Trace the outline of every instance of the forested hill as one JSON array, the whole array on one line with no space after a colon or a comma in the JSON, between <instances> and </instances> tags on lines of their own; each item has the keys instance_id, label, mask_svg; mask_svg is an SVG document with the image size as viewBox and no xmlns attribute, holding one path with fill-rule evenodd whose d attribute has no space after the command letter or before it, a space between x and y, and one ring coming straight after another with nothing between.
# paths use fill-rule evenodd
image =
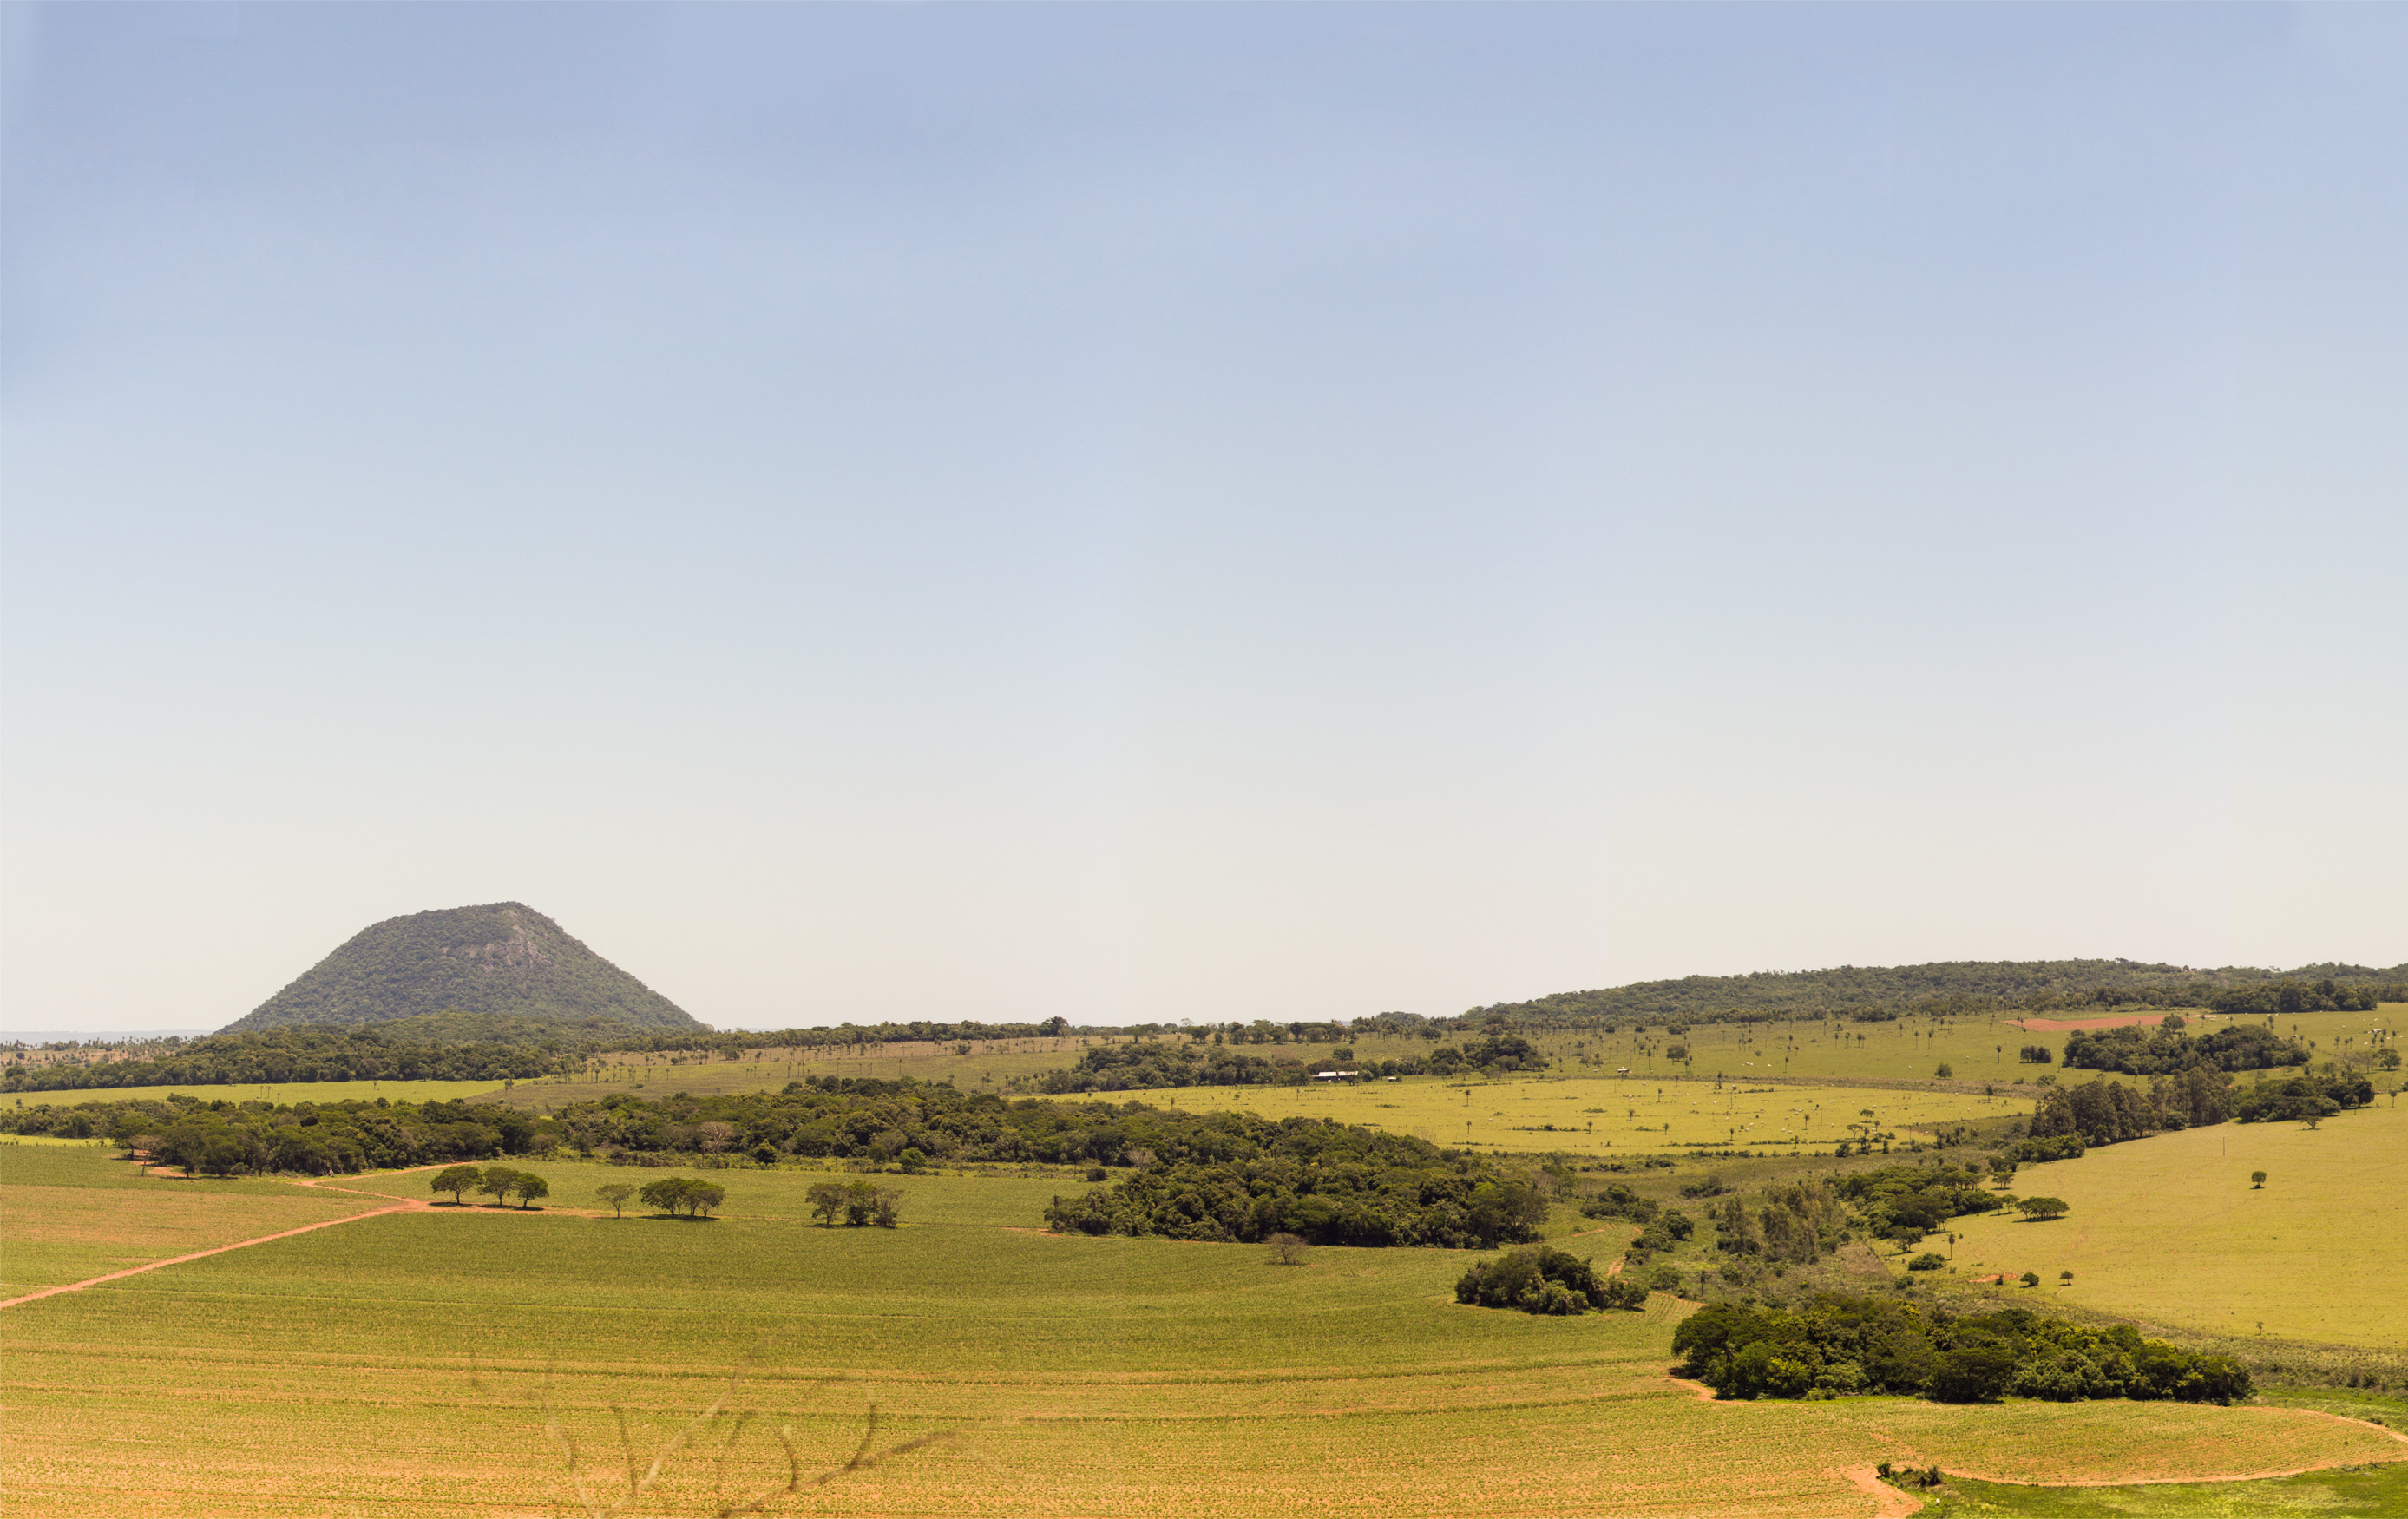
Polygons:
<instances>
[{"instance_id":1,"label":"forested hill","mask_svg":"<svg viewBox=\"0 0 2408 1519\"><path fill-rule=\"evenodd\" d=\"M2069 960L2049 962L1946 962L1887 967L1848 966L1822 970L1688 978L1562 994L1470 1010L1473 1018L1502 1012L1515 1022L1533 1025L1621 1019L1638 1022L1713 1022L1874 1010L1981 1012L1999 1010L2034 1012L2125 1007L2205 1007L2244 993L2287 984L2392 993L2408 981L2408 964L2383 968L2334 964L2308 966L2287 971L2238 967L2209 969L2123 960Z\"/></svg>"},{"instance_id":2,"label":"forested hill","mask_svg":"<svg viewBox=\"0 0 2408 1519\"><path fill-rule=\"evenodd\" d=\"M360 1025L449 1012L581 1024L595 1019L638 1031L704 1031L705 1025L565 932L555 921L520 903L507 902L427 911L392 918L363 930L257 1009L220 1032L250 1032L301 1025Z\"/></svg>"}]
</instances>

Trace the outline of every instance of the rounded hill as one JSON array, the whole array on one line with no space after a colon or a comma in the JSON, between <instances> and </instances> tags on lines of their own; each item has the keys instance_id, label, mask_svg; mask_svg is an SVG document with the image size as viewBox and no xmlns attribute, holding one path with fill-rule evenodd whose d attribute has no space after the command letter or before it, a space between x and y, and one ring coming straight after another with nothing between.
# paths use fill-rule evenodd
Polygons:
<instances>
[{"instance_id":1,"label":"rounded hill","mask_svg":"<svg viewBox=\"0 0 2408 1519\"><path fill-rule=\"evenodd\" d=\"M250 1032L294 1025L362 1025L449 1013L579 1024L600 1022L657 1030L703 1029L704 1025L565 932L556 922L521 903L507 902L416 912L381 921L361 931L224 1032Z\"/></svg>"}]
</instances>

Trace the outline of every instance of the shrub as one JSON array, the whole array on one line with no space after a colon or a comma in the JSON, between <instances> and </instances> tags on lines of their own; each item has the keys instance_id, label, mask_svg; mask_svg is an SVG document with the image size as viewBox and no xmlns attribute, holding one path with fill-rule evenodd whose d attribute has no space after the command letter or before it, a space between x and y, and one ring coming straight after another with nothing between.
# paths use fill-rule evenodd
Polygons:
<instances>
[{"instance_id":1,"label":"shrub","mask_svg":"<svg viewBox=\"0 0 2408 1519\"><path fill-rule=\"evenodd\" d=\"M1914 1271L1924 1271L1943 1268L1947 1263L1944 1257L1935 1253L1927 1252L1917 1255L1908 1263L1907 1269Z\"/></svg>"},{"instance_id":2,"label":"shrub","mask_svg":"<svg viewBox=\"0 0 2408 1519\"><path fill-rule=\"evenodd\" d=\"M1610 1306L1605 1283L1586 1260L1546 1246L1512 1250L1497 1260L1475 1263L1458 1281L1455 1291L1458 1303L1495 1308L1512 1308L1534 1313L1567 1314ZM1643 1305L1644 1288L1639 1288L1640 1300Z\"/></svg>"}]
</instances>

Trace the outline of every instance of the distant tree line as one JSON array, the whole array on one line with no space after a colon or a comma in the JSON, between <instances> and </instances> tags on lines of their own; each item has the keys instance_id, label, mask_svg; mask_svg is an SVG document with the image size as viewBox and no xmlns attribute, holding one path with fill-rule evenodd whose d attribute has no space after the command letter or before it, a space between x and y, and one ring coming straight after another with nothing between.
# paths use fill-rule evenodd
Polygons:
<instances>
[{"instance_id":1,"label":"distant tree line","mask_svg":"<svg viewBox=\"0 0 2408 1519\"><path fill-rule=\"evenodd\" d=\"M1468 1026L1493 1018L1534 1027L1591 1026L1603 1022L1655 1025L1771 1022L1819 1017L1989 1016L2003 1012L2040 1013L2098 1009L2207 1007L2246 1011L2316 1010L2318 1007L2372 1008L2375 1001L2408 1001L2408 965L2384 968L2332 964L2310 966L2285 972L2239 967L2213 970L2117 960L2072 960L2050 962L1971 962L1687 978L1561 994L1469 1010L1458 1023Z\"/></svg>"},{"instance_id":2,"label":"distant tree line","mask_svg":"<svg viewBox=\"0 0 2408 1519\"><path fill-rule=\"evenodd\" d=\"M1351 1069L1369 1079L1432 1074L1450 1077L1472 1071L1493 1074L1546 1068L1548 1061L1529 1041L1512 1034L1489 1034L1461 1044L1440 1044L1423 1056L1356 1062L1351 1049L1340 1047L1332 1057L1313 1062L1246 1054L1224 1046L1154 1041L1093 1047L1082 1052L1072 1068L1022 1079L1025 1089L1053 1094L1130 1091L1187 1086L1298 1085L1310 1083L1319 1070Z\"/></svg>"},{"instance_id":3,"label":"distant tree line","mask_svg":"<svg viewBox=\"0 0 2408 1519\"><path fill-rule=\"evenodd\" d=\"M0 1132L108 1139L190 1173L219 1175L281 1172L320 1175L538 1153L559 1140L557 1125L508 1109L454 1103L394 1104L383 1099L319 1104L201 1099L177 1093L165 1099L86 1102L67 1108L44 1105L0 1111Z\"/></svg>"},{"instance_id":4,"label":"distant tree line","mask_svg":"<svg viewBox=\"0 0 2408 1519\"><path fill-rule=\"evenodd\" d=\"M2203 1004L2217 1013L2229 1015L2275 1014L2326 1011L2372 1011L2379 1002L2408 1002L2408 982L2380 982L2370 980L2341 981L2327 976L2313 982L2290 979L2220 989Z\"/></svg>"},{"instance_id":5,"label":"distant tree line","mask_svg":"<svg viewBox=\"0 0 2408 1519\"><path fill-rule=\"evenodd\" d=\"M2009 1395L2060 1401L2120 1397L2226 1403L2251 1396L2249 1373L2229 1358L2145 1340L2128 1325L2104 1329L2057 1321L2020 1308L1954 1317L1894 1300L1833 1294L1816 1297L1799 1312L1733 1302L1712 1305L1688 1317L1675 1331L1672 1348L1685 1357L1683 1369L1727 1398L1816 1398L1871 1393L1915 1395L1944 1402L1985 1402Z\"/></svg>"},{"instance_id":6,"label":"distant tree line","mask_svg":"<svg viewBox=\"0 0 2408 1519\"><path fill-rule=\"evenodd\" d=\"M561 1052L522 1044L411 1042L387 1025L355 1026L301 1025L198 1039L150 1058L84 1065L12 1066L0 1072L0 1093L106 1089L157 1085L193 1086L358 1081L520 1080L566 1069L569 1062Z\"/></svg>"}]
</instances>

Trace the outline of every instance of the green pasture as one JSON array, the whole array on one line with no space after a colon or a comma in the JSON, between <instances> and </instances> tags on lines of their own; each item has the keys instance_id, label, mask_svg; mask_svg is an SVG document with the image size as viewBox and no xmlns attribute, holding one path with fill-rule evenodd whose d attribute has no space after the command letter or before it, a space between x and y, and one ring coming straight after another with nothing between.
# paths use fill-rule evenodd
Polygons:
<instances>
[{"instance_id":1,"label":"green pasture","mask_svg":"<svg viewBox=\"0 0 2408 1519\"><path fill-rule=\"evenodd\" d=\"M2408 1345L2408 1281L2378 1263L2398 1256L2403 1178L2408 1178L2408 1112L2386 1096L2372 1107L2329 1119L2314 1131L2300 1123L2217 1125L2093 1150L2080 1159L2021 1168L2011 1186L2018 1196L2059 1196L2071 1205L2065 1218L2037 1225L2005 1213L1956 1219L1953 1269L1961 1275L2037 1272L2046 1284L2039 1290L2004 1289L2003 1296L2041 1307L2059 1297L2106 1311L2232 1338L2267 1337L2381 1349ZM2250 1183L2257 1169L2270 1175L2262 1190Z\"/></svg>"},{"instance_id":2,"label":"green pasture","mask_svg":"<svg viewBox=\"0 0 2408 1519\"><path fill-rule=\"evenodd\" d=\"M1303 1087L1201 1087L1103 1096L1085 1100L1116 1102L1133 1097L1156 1105L1213 1111L1245 1111L1270 1117L1326 1117L1457 1146L1470 1145L1499 1152L1556 1152L1599 1159L1684 1154L1706 1147L1827 1154L1859 1124L1906 1139L1960 1123L2028 1115L2032 1103L2020 1093L1828 1087L1688 1079L1541 1076L1453 1082L1433 1078Z\"/></svg>"},{"instance_id":3,"label":"green pasture","mask_svg":"<svg viewBox=\"0 0 2408 1519\"><path fill-rule=\"evenodd\" d=\"M1948 1482L1922 1512L1929 1519L2393 1519L2408 1512L2408 1463L2396 1463L2306 1473L2291 1477L2226 1483L2161 1483L2140 1485L2088 1487L2021 1486L1957 1479Z\"/></svg>"},{"instance_id":4,"label":"green pasture","mask_svg":"<svg viewBox=\"0 0 2408 1519\"><path fill-rule=\"evenodd\" d=\"M558 1513L572 1509L569 1463L545 1433L548 1409L608 1498L625 1484L615 1408L643 1461L717 1398L725 1410L695 1432L641 1512L708 1513L782 1475L774 1431L787 1426L809 1470L834 1469L858 1447L874 1403L881 1442L928 1435L937 1441L769 1508L779 1513L1089 1515L1595 1513L1857 1517L1870 1501L1844 1471L1902 1457L2030 1483L2376 1462L2398 1449L2379 1432L2305 1412L2125 1403L1957 1409L1895 1399L1754 1405L1704 1404L1663 1373L1682 1302L1659 1295L1645 1311L1555 1320L1463 1308L1451 1300L1468 1253L1322 1249L1293 1268L1256 1247L1056 1237L1010 1225L1052 1182L1010 1178L911 1178L902 1229L824 1229L767 1211L808 1174L729 1172L730 1214L701 1222L444 1208L369 1218L6 1311L0 1399L18 1436L0 1455L10 1511L63 1516ZM45 1152L92 1180L64 1216L93 1235L122 1229L170 1197L171 1182L128 1186L101 1152ZM542 1167L564 1197L603 1168ZM225 1199L271 1224L276 1196L241 1191Z\"/></svg>"},{"instance_id":5,"label":"green pasture","mask_svg":"<svg viewBox=\"0 0 2408 1519\"><path fill-rule=\"evenodd\" d=\"M163 1099L178 1093L205 1101L267 1101L280 1103L364 1101L372 1102L380 1096L395 1103L466 1099L500 1089L501 1082L482 1081L364 1081L322 1082L176 1084L17 1094L9 1100L21 1106L69 1107L93 1102Z\"/></svg>"}]
</instances>

